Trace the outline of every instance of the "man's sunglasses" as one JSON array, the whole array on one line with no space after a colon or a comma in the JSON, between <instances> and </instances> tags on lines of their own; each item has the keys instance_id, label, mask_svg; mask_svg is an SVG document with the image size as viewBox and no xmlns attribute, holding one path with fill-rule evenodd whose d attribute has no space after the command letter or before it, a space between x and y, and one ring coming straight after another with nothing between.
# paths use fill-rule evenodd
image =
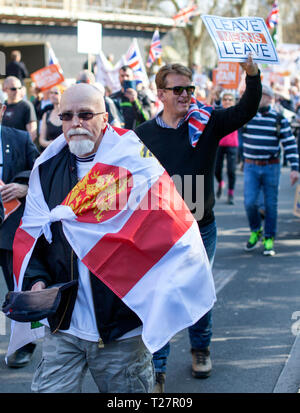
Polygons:
<instances>
[{"instance_id":1,"label":"man's sunglasses","mask_svg":"<svg viewBox=\"0 0 300 413\"><path fill-rule=\"evenodd\" d=\"M13 87L9 89L12 91L14 91L22 89L22 87Z\"/></svg>"},{"instance_id":2,"label":"man's sunglasses","mask_svg":"<svg viewBox=\"0 0 300 413\"><path fill-rule=\"evenodd\" d=\"M189 96L193 94L195 90L195 86L191 85L189 86L182 86L166 87L163 89L168 90L172 90L174 95L176 95L180 96L183 92L185 90Z\"/></svg>"},{"instance_id":3,"label":"man's sunglasses","mask_svg":"<svg viewBox=\"0 0 300 413\"><path fill-rule=\"evenodd\" d=\"M74 115L78 116L79 119L84 120L91 120L94 116L99 115L105 113L105 112L94 113L92 112L87 111L83 112L75 113L69 112L65 112L58 115L61 120L64 121L70 121L72 120Z\"/></svg>"}]
</instances>

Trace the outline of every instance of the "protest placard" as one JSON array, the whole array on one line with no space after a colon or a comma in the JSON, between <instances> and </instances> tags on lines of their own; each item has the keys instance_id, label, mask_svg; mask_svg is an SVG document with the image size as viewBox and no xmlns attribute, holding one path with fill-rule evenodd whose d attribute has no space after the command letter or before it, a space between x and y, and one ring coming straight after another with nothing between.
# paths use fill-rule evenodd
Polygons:
<instances>
[{"instance_id":1,"label":"protest placard","mask_svg":"<svg viewBox=\"0 0 300 413\"><path fill-rule=\"evenodd\" d=\"M100 23L85 21L81 21L79 20L77 24L77 49L78 53L91 54L98 55L102 48L102 26Z\"/></svg>"},{"instance_id":2,"label":"protest placard","mask_svg":"<svg viewBox=\"0 0 300 413\"><path fill-rule=\"evenodd\" d=\"M21 204L21 203L18 199L14 199L11 201L7 202L3 202L4 212L4 220L6 220L10 214L12 214ZM0 178L0 186L1 186L5 185L3 181Z\"/></svg>"},{"instance_id":3,"label":"protest placard","mask_svg":"<svg viewBox=\"0 0 300 413\"><path fill-rule=\"evenodd\" d=\"M39 71L34 72L30 75L37 88L38 88L43 91L48 89L64 81L64 77L61 71L61 68L56 64L52 64L50 65L38 70Z\"/></svg>"},{"instance_id":4,"label":"protest placard","mask_svg":"<svg viewBox=\"0 0 300 413\"><path fill-rule=\"evenodd\" d=\"M237 89L239 85L241 72L239 63L231 62L219 62L218 66L217 68L213 70L213 84L216 85L221 85L226 89Z\"/></svg>"},{"instance_id":5,"label":"protest placard","mask_svg":"<svg viewBox=\"0 0 300 413\"><path fill-rule=\"evenodd\" d=\"M253 60L258 63L278 64L279 61L273 41L263 18L257 17L247 17L231 18L209 15L201 15L202 19L215 45L219 60L225 62L245 62L250 52L252 54Z\"/></svg>"}]
</instances>

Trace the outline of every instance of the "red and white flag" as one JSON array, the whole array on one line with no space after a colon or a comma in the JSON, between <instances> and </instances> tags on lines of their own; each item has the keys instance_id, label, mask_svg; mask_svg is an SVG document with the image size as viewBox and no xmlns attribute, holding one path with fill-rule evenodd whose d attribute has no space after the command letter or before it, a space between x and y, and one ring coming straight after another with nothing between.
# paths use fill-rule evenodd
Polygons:
<instances>
[{"instance_id":1,"label":"red and white flag","mask_svg":"<svg viewBox=\"0 0 300 413\"><path fill-rule=\"evenodd\" d=\"M62 203L50 211L43 197L39 175L39 165L59 153L66 144L64 136L58 137L42 154L36 161L31 174L24 215L15 236L13 248L14 262L15 290L21 290L25 271L37 240L43 233L49 244L52 240L51 222L61 221L64 234L80 260L130 308L139 316L142 322L142 339L151 352L157 351L179 331L193 324L212 308L216 298L212 273L196 221L175 188L174 183L164 169L133 132L108 126L95 157L93 166L89 172L70 192ZM26 343L43 336L45 327L13 321L11 336L7 357Z\"/></svg>"},{"instance_id":2,"label":"red and white flag","mask_svg":"<svg viewBox=\"0 0 300 413\"><path fill-rule=\"evenodd\" d=\"M175 25L179 24L180 23L188 23L191 18L199 14L198 7L196 4L192 4L192 5L186 7L179 10L177 14L173 16L173 18Z\"/></svg>"}]
</instances>

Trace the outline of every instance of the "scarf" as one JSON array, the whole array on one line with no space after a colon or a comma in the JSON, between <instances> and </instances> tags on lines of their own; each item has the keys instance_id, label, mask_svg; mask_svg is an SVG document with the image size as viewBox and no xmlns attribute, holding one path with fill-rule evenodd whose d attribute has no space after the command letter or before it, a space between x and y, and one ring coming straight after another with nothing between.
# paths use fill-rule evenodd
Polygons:
<instances>
[{"instance_id":1,"label":"scarf","mask_svg":"<svg viewBox=\"0 0 300 413\"><path fill-rule=\"evenodd\" d=\"M196 100L196 98L192 95L190 106L188 111L185 116L184 121L188 121L189 137L190 144L194 147L196 147L197 143L207 124L210 118L213 108L212 106L208 106Z\"/></svg>"}]
</instances>

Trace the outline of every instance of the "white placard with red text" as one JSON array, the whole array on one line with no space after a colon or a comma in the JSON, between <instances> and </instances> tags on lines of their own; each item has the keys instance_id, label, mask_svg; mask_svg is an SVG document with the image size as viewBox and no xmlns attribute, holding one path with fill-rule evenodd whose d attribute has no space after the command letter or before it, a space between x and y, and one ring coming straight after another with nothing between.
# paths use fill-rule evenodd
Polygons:
<instances>
[{"instance_id":1,"label":"white placard with red text","mask_svg":"<svg viewBox=\"0 0 300 413\"><path fill-rule=\"evenodd\" d=\"M209 15L201 15L202 19L215 45L219 60L225 62L245 62L250 52L252 54L253 60L257 63L280 64L273 41L263 18L257 17L247 17L231 18Z\"/></svg>"}]
</instances>

